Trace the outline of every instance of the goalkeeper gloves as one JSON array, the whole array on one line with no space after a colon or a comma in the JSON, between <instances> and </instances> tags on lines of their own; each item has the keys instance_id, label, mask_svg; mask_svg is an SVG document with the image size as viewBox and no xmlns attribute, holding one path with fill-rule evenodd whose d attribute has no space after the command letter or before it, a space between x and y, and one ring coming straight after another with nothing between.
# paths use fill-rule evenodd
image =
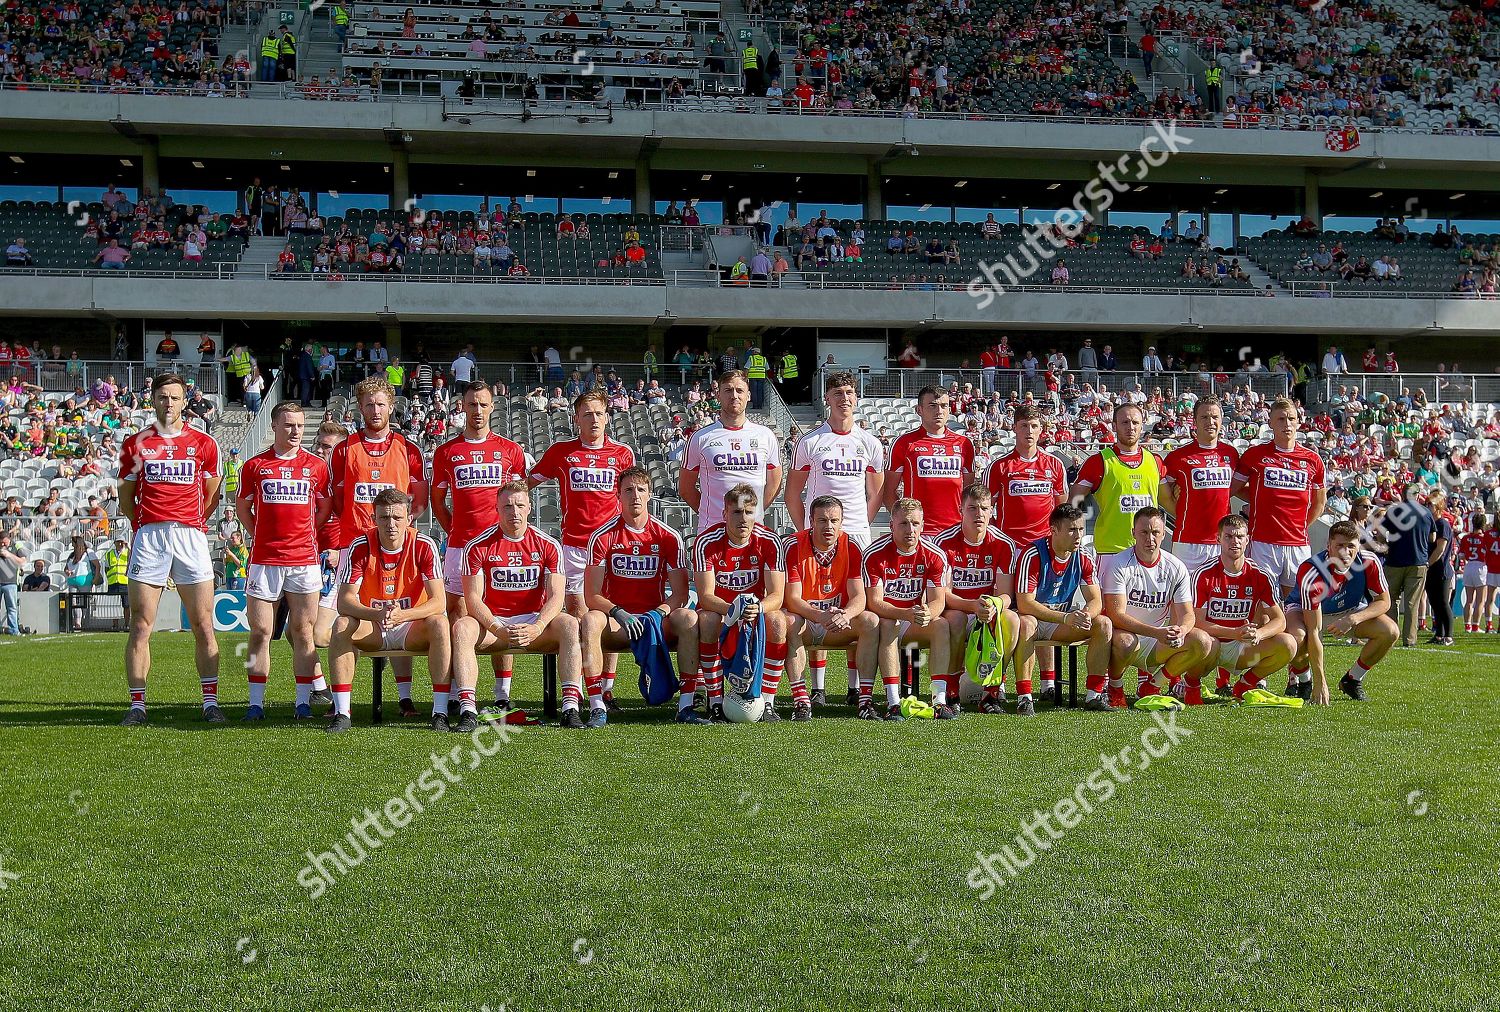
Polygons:
<instances>
[{"instance_id":1,"label":"goalkeeper gloves","mask_svg":"<svg viewBox=\"0 0 1500 1012\"><path fill-rule=\"evenodd\" d=\"M644 633L645 626L641 618L627 611L622 607L616 606L611 609L610 614L620 625L632 642L638 640Z\"/></svg>"}]
</instances>

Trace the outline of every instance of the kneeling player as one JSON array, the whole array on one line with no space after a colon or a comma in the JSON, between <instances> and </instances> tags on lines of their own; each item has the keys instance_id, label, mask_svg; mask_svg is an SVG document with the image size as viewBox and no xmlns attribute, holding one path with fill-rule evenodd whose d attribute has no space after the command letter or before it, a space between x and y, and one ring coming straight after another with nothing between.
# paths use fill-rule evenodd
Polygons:
<instances>
[{"instance_id":1,"label":"kneeling player","mask_svg":"<svg viewBox=\"0 0 1500 1012\"><path fill-rule=\"evenodd\" d=\"M999 598L998 614L1005 628L1005 641L1015 646L1035 630L1035 620L1009 609L1013 600L1013 572L1020 552L1014 542L990 525L994 501L988 486L973 481L961 493L961 523L938 535L933 544L944 554L950 573L943 617L951 632L949 672L933 676L933 700L939 720L957 715L960 675L968 636L978 623L994 622L998 610L985 597ZM1029 671L1023 672L1017 667L1017 715L1030 717L1035 713ZM1003 713L1004 691L1003 683L986 687L979 709L986 713Z\"/></svg>"},{"instance_id":2,"label":"kneeling player","mask_svg":"<svg viewBox=\"0 0 1500 1012\"><path fill-rule=\"evenodd\" d=\"M400 489L383 489L373 501L374 529L351 542L339 576L338 618L329 647L336 713L327 730L331 733L345 732L351 728L351 694L358 652L399 651L427 653L434 694L432 725L435 730L447 730L447 698L449 690L449 632L441 568L435 543L411 528L410 497Z\"/></svg>"},{"instance_id":3,"label":"kneeling player","mask_svg":"<svg viewBox=\"0 0 1500 1012\"><path fill-rule=\"evenodd\" d=\"M871 544L864 563L867 608L880 619L878 638L878 664L885 691L885 720L902 721L900 703L899 647L907 642L929 647L930 671L945 673L949 670L950 630L942 615L946 601L946 562L942 552L921 537L924 523L924 507L918 499L902 498L892 506L890 534ZM870 720L882 719L872 702L872 672L862 667L858 718Z\"/></svg>"},{"instance_id":4,"label":"kneeling player","mask_svg":"<svg viewBox=\"0 0 1500 1012\"><path fill-rule=\"evenodd\" d=\"M705 685L709 702L709 719L715 722L728 722L723 712L723 660L719 638L726 619L733 614L748 625L764 614L767 640L761 692L770 704L778 688L787 657L786 618L781 610L784 594L784 573L782 545L772 532L755 521L759 499L753 487L742 482L731 487L724 496L725 521L702 532L694 546L694 568L698 599L698 629L700 661L697 683ZM684 687L679 703L678 721L693 723L702 716L692 711L694 695ZM773 706L766 705L763 721L781 720Z\"/></svg>"},{"instance_id":5,"label":"kneeling player","mask_svg":"<svg viewBox=\"0 0 1500 1012\"><path fill-rule=\"evenodd\" d=\"M843 502L833 495L820 495L811 503L809 527L786 541L786 609L789 624L788 641L794 721L809 721L813 714L805 676L809 652L834 647L845 647L849 669L856 680L858 670L872 670L876 663L878 617L867 611L862 572L863 555L857 543L842 530Z\"/></svg>"},{"instance_id":6,"label":"kneeling player","mask_svg":"<svg viewBox=\"0 0 1500 1012\"><path fill-rule=\"evenodd\" d=\"M643 467L631 466L620 473L617 485L620 513L597 530L588 546L588 564L583 576L583 594L587 609L581 623L583 674L591 709L590 726L601 726L607 714L603 669L605 652L630 648L645 632L642 616L655 610L662 618L662 636L668 645L677 645L679 669L688 680L698 658L697 617L688 606L688 562L682 537L649 515L652 494L649 474ZM694 690L683 681L683 693L691 698Z\"/></svg>"},{"instance_id":7,"label":"kneeling player","mask_svg":"<svg viewBox=\"0 0 1500 1012\"><path fill-rule=\"evenodd\" d=\"M1249 524L1243 517L1233 513L1222 518L1218 525L1218 558L1199 569L1194 578L1194 603L1196 611L1196 627L1216 639L1216 648L1187 678L1186 703L1197 706L1203 702L1201 678L1209 672L1218 669L1217 689L1222 693L1235 679L1232 690L1235 700L1289 663L1296 648L1295 640L1286 630L1286 620L1271 578L1246 557L1249 540Z\"/></svg>"},{"instance_id":8,"label":"kneeling player","mask_svg":"<svg viewBox=\"0 0 1500 1012\"><path fill-rule=\"evenodd\" d=\"M1190 575L1183 561L1160 550L1165 537L1165 514L1158 507L1144 507L1132 519L1133 546L1117 554L1103 576L1104 607L1114 627L1109 688L1110 706L1124 706L1123 672L1132 666L1138 670L1138 698L1159 693L1154 676L1164 671L1175 695L1187 672L1194 669L1215 650L1211 636L1196 628Z\"/></svg>"},{"instance_id":9,"label":"kneeling player","mask_svg":"<svg viewBox=\"0 0 1500 1012\"><path fill-rule=\"evenodd\" d=\"M578 619L563 612L565 587L560 544L528 523L530 511L529 489L524 480L508 482L498 490L498 524L469 541L462 567L466 614L453 623L454 672L460 699L460 714L454 730L468 733L479 726L475 698L478 674L477 653L556 653L563 690L561 726L574 729L586 726L579 712L582 678ZM588 726L603 726L605 713L602 706L592 711Z\"/></svg>"},{"instance_id":10,"label":"kneeling player","mask_svg":"<svg viewBox=\"0 0 1500 1012\"><path fill-rule=\"evenodd\" d=\"M1028 667L1033 662L1036 643L1065 643L1086 642L1087 697L1084 709L1110 712L1114 710L1105 695L1113 626L1102 612L1103 606L1093 560L1081 549L1085 525L1083 509L1067 502L1054 508L1049 519L1050 533L1027 548L1017 565L1016 589L1018 614L1034 619L1036 628L1017 645L1017 655Z\"/></svg>"},{"instance_id":11,"label":"kneeling player","mask_svg":"<svg viewBox=\"0 0 1500 1012\"><path fill-rule=\"evenodd\" d=\"M1357 661L1339 681L1339 689L1354 700L1366 701L1362 678L1392 649L1400 632L1389 617L1390 595L1379 558L1358 548L1359 529L1352 521L1341 521L1330 527L1326 549L1302 564L1286 604L1292 635L1297 639L1297 653L1291 665L1287 695L1296 695L1322 706L1330 701L1325 676L1324 634L1365 640Z\"/></svg>"}]
</instances>

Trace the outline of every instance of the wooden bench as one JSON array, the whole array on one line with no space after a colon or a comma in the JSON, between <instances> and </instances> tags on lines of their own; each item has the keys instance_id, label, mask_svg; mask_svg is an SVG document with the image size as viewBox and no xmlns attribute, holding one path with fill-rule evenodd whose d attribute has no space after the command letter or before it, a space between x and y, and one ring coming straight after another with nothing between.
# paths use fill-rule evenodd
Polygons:
<instances>
[{"instance_id":1,"label":"wooden bench","mask_svg":"<svg viewBox=\"0 0 1500 1012\"><path fill-rule=\"evenodd\" d=\"M1086 642L1061 643L1044 639L1034 644L1039 647L1067 648L1068 655L1067 670L1068 696L1066 706L1070 707L1078 707L1078 662L1079 650L1087 646ZM906 646L900 650L901 676L901 693L903 697L909 695L920 695L921 676L918 664L914 662L920 651L914 646ZM1012 677L1012 689L1015 683Z\"/></svg>"}]
</instances>

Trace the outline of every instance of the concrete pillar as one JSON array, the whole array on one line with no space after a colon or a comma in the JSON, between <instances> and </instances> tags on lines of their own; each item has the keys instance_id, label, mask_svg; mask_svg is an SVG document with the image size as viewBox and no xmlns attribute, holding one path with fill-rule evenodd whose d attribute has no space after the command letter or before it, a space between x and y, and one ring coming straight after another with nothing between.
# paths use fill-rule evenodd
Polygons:
<instances>
[{"instance_id":1,"label":"concrete pillar","mask_svg":"<svg viewBox=\"0 0 1500 1012\"><path fill-rule=\"evenodd\" d=\"M384 331L383 342L389 356L393 358L401 356L401 323L397 320L387 319L383 321ZM403 361L409 373L413 365Z\"/></svg>"},{"instance_id":2,"label":"concrete pillar","mask_svg":"<svg viewBox=\"0 0 1500 1012\"><path fill-rule=\"evenodd\" d=\"M141 156L142 188L148 189L155 194L159 194L161 190L159 162L159 143L155 137L144 139L142 143Z\"/></svg>"},{"instance_id":3,"label":"concrete pillar","mask_svg":"<svg viewBox=\"0 0 1500 1012\"><path fill-rule=\"evenodd\" d=\"M1321 229L1323 223L1320 207L1320 178L1311 171L1307 171L1304 176L1303 205L1303 214Z\"/></svg>"},{"instance_id":4,"label":"concrete pillar","mask_svg":"<svg viewBox=\"0 0 1500 1012\"><path fill-rule=\"evenodd\" d=\"M886 206L883 196L883 186L881 170L878 164L872 161L867 166L865 201L865 212L864 216L866 220L884 220L886 216Z\"/></svg>"},{"instance_id":5,"label":"concrete pillar","mask_svg":"<svg viewBox=\"0 0 1500 1012\"><path fill-rule=\"evenodd\" d=\"M392 155L392 209L405 208L407 202L411 197L409 154L404 148L393 148Z\"/></svg>"},{"instance_id":6,"label":"concrete pillar","mask_svg":"<svg viewBox=\"0 0 1500 1012\"><path fill-rule=\"evenodd\" d=\"M1231 240L1233 247L1237 249L1241 232L1241 214L1238 210L1232 213L1231 222Z\"/></svg>"},{"instance_id":7,"label":"concrete pillar","mask_svg":"<svg viewBox=\"0 0 1500 1012\"><path fill-rule=\"evenodd\" d=\"M634 193L632 209L633 213L646 214L654 213L654 200L652 193L650 169L648 160L641 159L636 162L634 177Z\"/></svg>"},{"instance_id":8,"label":"concrete pillar","mask_svg":"<svg viewBox=\"0 0 1500 1012\"><path fill-rule=\"evenodd\" d=\"M1109 221L1109 212L1102 193L1090 200L1089 207L1089 212L1095 223L1101 227L1108 225Z\"/></svg>"}]
</instances>

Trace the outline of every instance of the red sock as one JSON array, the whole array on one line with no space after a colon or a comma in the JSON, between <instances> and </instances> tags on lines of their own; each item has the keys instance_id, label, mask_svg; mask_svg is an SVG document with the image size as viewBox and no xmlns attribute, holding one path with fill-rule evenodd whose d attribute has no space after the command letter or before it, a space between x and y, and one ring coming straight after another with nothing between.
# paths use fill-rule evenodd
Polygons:
<instances>
[{"instance_id":1,"label":"red sock","mask_svg":"<svg viewBox=\"0 0 1500 1012\"><path fill-rule=\"evenodd\" d=\"M1186 705L1203 705L1204 701L1202 696L1201 677L1194 675L1187 677L1185 699Z\"/></svg>"},{"instance_id":2,"label":"red sock","mask_svg":"<svg viewBox=\"0 0 1500 1012\"><path fill-rule=\"evenodd\" d=\"M1217 689L1222 690L1229 686L1233 676L1230 670L1223 667L1219 668L1215 684Z\"/></svg>"},{"instance_id":3,"label":"red sock","mask_svg":"<svg viewBox=\"0 0 1500 1012\"><path fill-rule=\"evenodd\" d=\"M766 646L764 670L762 680L762 696L774 697L778 690L785 666L788 648L785 642L780 643L768 642Z\"/></svg>"},{"instance_id":4,"label":"red sock","mask_svg":"<svg viewBox=\"0 0 1500 1012\"><path fill-rule=\"evenodd\" d=\"M1107 681L1106 675L1091 675L1086 676L1086 689L1091 692L1100 693L1105 692Z\"/></svg>"},{"instance_id":5,"label":"red sock","mask_svg":"<svg viewBox=\"0 0 1500 1012\"><path fill-rule=\"evenodd\" d=\"M1032 694L1032 679L1028 677L1018 676L1016 683L1016 690L1019 696L1028 696Z\"/></svg>"},{"instance_id":6,"label":"red sock","mask_svg":"<svg viewBox=\"0 0 1500 1012\"><path fill-rule=\"evenodd\" d=\"M1143 697L1160 694L1160 689L1155 683L1149 675L1142 675L1138 681L1138 697ZM1123 694L1123 687L1121 691Z\"/></svg>"},{"instance_id":7,"label":"red sock","mask_svg":"<svg viewBox=\"0 0 1500 1012\"><path fill-rule=\"evenodd\" d=\"M1231 692L1236 700L1241 699L1246 692L1256 687L1258 680L1251 672L1247 671L1241 674L1240 678L1234 686Z\"/></svg>"}]
</instances>

